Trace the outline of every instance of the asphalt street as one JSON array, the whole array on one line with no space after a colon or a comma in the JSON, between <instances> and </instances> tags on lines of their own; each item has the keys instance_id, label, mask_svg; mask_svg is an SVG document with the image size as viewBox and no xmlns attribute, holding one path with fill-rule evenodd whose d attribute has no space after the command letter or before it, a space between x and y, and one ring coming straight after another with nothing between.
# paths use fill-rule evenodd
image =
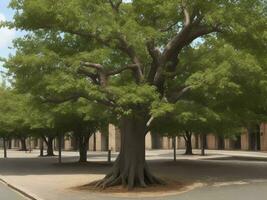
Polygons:
<instances>
[{"instance_id":1,"label":"asphalt street","mask_svg":"<svg viewBox=\"0 0 267 200\"><path fill-rule=\"evenodd\" d=\"M7 186L4 184L0 182L0 200L28 200L22 196L17 192L11 189Z\"/></svg>"}]
</instances>

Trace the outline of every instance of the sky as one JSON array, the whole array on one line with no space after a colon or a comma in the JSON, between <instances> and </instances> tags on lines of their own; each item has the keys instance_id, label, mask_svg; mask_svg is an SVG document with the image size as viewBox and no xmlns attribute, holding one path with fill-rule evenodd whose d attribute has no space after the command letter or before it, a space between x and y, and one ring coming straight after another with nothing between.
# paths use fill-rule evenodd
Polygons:
<instances>
[{"instance_id":1,"label":"sky","mask_svg":"<svg viewBox=\"0 0 267 200\"><path fill-rule=\"evenodd\" d=\"M10 48L12 45L12 40L15 39L15 38L23 35L23 33L19 31L14 30L10 30L6 28L0 28L0 58L2 57L7 58L10 54L14 54L14 49ZM13 10L8 8L8 3L9 5L10 0L0 0L0 21L11 20L13 20L12 19L14 12ZM2 64L4 64L0 62L0 70L1 72L3 71ZM1 74L0 75L0 82L2 81Z\"/></svg>"}]
</instances>

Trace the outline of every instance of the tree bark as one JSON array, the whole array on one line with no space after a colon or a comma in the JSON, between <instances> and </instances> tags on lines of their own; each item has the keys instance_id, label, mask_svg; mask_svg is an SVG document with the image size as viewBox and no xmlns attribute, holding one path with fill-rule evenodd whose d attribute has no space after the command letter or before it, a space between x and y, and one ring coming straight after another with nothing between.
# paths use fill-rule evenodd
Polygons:
<instances>
[{"instance_id":1,"label":"tree bark","mask_svg":"<svg viewBox=\"0 0 267 200\"><path fill-rule=\"evenodd\" d=\"M53 143L54 137L50 136L49 136L46 142L46 139L45 141L47 145L47 155L45 156L55 156L53 148Z\"/></svg>"},{"instance_id":2,"label":"tree bark","mask_svg":"<svg viewBox=\"0 0 267 200\"><path fill-rule=\"evenodd\" d=\"M94 147L93 145L93 151L96 151L96 133L94 133L93 136L93 143Z\"/></svg>"},{"instance_id":3,"label":"tree bark","mask_svg":"<svg viewBox=\"0 0 267 200\"><path fill-rule=\"evenodd\" d=\"M121 121L120 132L121 130L121 148L119 156L118 156L110 173L106 175L106 177L100 181L96 182L96 186L99 187L104 188L117 185L121 185L130 189L134 187L145 187L149 185L158 184L163 184L163 182L152 175L146 163L145 158L145 139L146 125L145 120L138 117L124 117Z\"/></svg>"},{"instance_id":4,"label":"tree bark","mask_svg":"<svg viewBox=\"0 0 267 200\"><path fill-rule=\"evenodd\" d=\"M42 137L41 139L40 137L40 157L43 157L44 155L44 147L43 142L44 142Z\"/></svg>"},{"instance_id":5,"label":"tree bark","mask_svg":"<svg viewBox=\"0 0 267 200\"><path fill-rule=\"evenodd\" d=\"M79 138L79 162L87 162L87 154L89 143L89 141L90 135L80 135Z\"/></svg>"},{"instance_id":6,"label":"tree bark","mask_svg":"<svg viewBox=\"0 0 267 200\"><path fill-rule=\"evenodd\" d=\"M26 138L20 138L21 146L20 152L21 151L27 151Z\"/></svg>"},{"instance_id":7,"label":"tree bark","mask_svg":"<svg viewBox=\"0 0 267 200\"><path fill-rule=\"evenodd\" d=\"M193 155L192 146L192 133L188 132L190 131L185 131L187 132L184 134L184 137L186 145L186 150L185 155Z\"/></svg>"},{"instance_id":8,"label":"tree bark","mask_svg":"<svg viewBox=\"0 0 267 200\"><path fill-rule=\"evenodd\" d=\"M176 161L176 136L173 136L172 140L173 138L173 149L174 161Z\"/></svg>"},{"instance_id":9,"label":"tree bark","mask_svg":"<svg viewBox=\"0 0 267 200\"><path fill-rule=\"evenodd\" d=\"M201 155L204 156L205 156L205 138L206 140L205 134L201 134Z\"/></svg>"},{"instance_id":10,"label":"tree bark","mask_svg":"<svg viewBox=\"0 0 267 200\"><path fill-rule=\"evenodd\" d=\"M58 137L58 153L59 151L58 157L58 161L60 165L62 162L62 138L61 133Z\"/></svg>"},{"instance_id":11,"label":"tree bark","mask_svg":"<svg viewBox=\"0 0 267 200\"><path fill-rule=\"evenodd\" d=\"M6 139L7 138L3 137L3 142L4 154L4 158L7 158L7 152Z\"/></svg>"}]
</instances>

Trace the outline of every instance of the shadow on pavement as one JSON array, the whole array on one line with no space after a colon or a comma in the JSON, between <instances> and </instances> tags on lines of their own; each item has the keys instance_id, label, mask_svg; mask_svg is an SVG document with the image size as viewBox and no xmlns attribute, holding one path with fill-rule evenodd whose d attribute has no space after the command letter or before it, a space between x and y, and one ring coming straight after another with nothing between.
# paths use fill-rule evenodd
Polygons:
<instances>
[{"instance_id":1,"label":"shadow on pavement","mask_svg":"<svg viewBox=\"0 0 267 200\"><path fill-rule=\"evenodd\" d=\"M227 158L222 158L199 160L177 160L176 162L163 160L156 160L148 161L153 173L158 176L170 179L182 181L199 181L203 182L216 181L232 181L252 179L267 179L267 162L257 162L260 160L257 160L245 157L229 157ZM97 161L85 163L77 163L78 157L63 157L63 164L57 164L57 157L40 157L38 158L18 158L0 159L0 174L6 176L44 175L85 174L104 174L108 172L113 164L101 161ZM88 160L92 159L93 155L89 155ZM94 157L101 157L97 155ZM265 158L264 161L267 161Z\"/></svg>"}]
</instances>

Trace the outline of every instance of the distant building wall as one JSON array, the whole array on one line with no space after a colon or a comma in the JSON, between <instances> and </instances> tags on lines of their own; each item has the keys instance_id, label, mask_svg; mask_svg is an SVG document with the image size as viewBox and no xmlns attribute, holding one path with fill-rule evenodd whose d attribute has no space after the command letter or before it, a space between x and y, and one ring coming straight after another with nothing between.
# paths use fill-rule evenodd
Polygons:
<instances>
[{"instance_id":1,"label":"distant building wall","mask_svg":"<svg viewBox=\"0 0 267 200\"><path fill-rule=\"evenodd\" d=\"M145 141L145 145L146 149L149 149L147 150L152 149L152 136L150 132L146 134Z\"/></svg>"},{"instance_id":2,"label":"distant building wall","mask_svg":"<svg viewBox=\"0 0 267 200\"><path fill-rule=\"evenodd\" d=\"M232 150L233 148L233 141L230 139L228 138L224 140L225 148L225 150Z\"/></svg>"},{"instance_id":3,"label":"distant building wall","mask_svg":"<svg viewBox=\"0 0 267 200\"><path fill-rule=\"evenodd\" d=\"M121 146L120 135L120 130L116 127L114 125L110 124L106 133L97 132L96 134L91 136L89 140L89 150L105 151L109 149L114 152L118 152ZM240 137L238 135L237 140L228 138L224 139L212 134L207 134L206 139L207 149L218 149L219 146L223 146L224 149L229 150L237 149L246 150L250 149L254 150L253 145L253 135L249 136L247 129L244 128L243 133ZM173 145L172 138L170 137L163 137L158 134L152 133L148 133L145 139L146 149L171 149ZM267 151L267 123L261 124L259 136L254 136L260 139L260 151ZM70 137L66 136L62 142L62 147L66 150L76 150L77 142L75 137ZM31 138L27 138L26 143L28 148L31 146L32 149L40 149L40 139ZM185 140L181 135L176 138L176 145L177 149L185 149ZM199 149L201 146L201 142L200 135L192 135L192 147L196 148L198 143ZM15 149L21 148L20 140L14 139L10 142L10 146ZM54 145L55 149L59 148L58 147L58 142L55 138ZM3 147L3 142L0 138L0 147L4 148ZM46 148L45 141L44 144L44 148ZM249 147L252 146L252 148Z\"/></svg>"},{"instance_id":4,"label":"distant building wall","mask_svg":"<svg viewBox=\"0 0 267 200\"><path fill-rule=\"evenodd\" d=\"M102 133L98 131L96 134L96 150L99 151L107 151L108 149L108 135L104 133Z\"/></svg>"},{"instance_id":5,"label":"distant building wall","mask_svg":"<svg viewBox=\"0 0 267 200\"><path fill-rule=\"evenodd\" d=\"M241 150L249 150L249 137L248 133L246 129L244 129L243 134L241 136Z\"/></svg>"},{"instance_id":6,"label":"distant building wall","mask_svg":"<svg viewBox=\"0 0 267 200\"><path fill-rule=\"evenodd\" d=\"M260 130L261 142L261 151L267 151L267 125L266 123L262 123L264 124L261 124Z\"/></svg>"},{"instance_id":7,"label":"distant building wall","mask_svg":"<svg viewBox=\"0 0 267 200\"><path fill-rule=\"evenodd\" d=\"M216 136L212 134L208 134L206 138L207 138L207 149L217 149L217 145Z\"/></svg>"},{"instance_id":8,"label":"distant building wall","mask_svg":"<svg viewBox=\"0 0 267 200\"><path fill-rule=\"evenodd\" d=\"M111 124L109 126L109 146L108 144L109 150L110 150L114 152L118 152L120 149L121 144L120 137L120 132L118 128Z\"/></svg>"}]
</instances>

